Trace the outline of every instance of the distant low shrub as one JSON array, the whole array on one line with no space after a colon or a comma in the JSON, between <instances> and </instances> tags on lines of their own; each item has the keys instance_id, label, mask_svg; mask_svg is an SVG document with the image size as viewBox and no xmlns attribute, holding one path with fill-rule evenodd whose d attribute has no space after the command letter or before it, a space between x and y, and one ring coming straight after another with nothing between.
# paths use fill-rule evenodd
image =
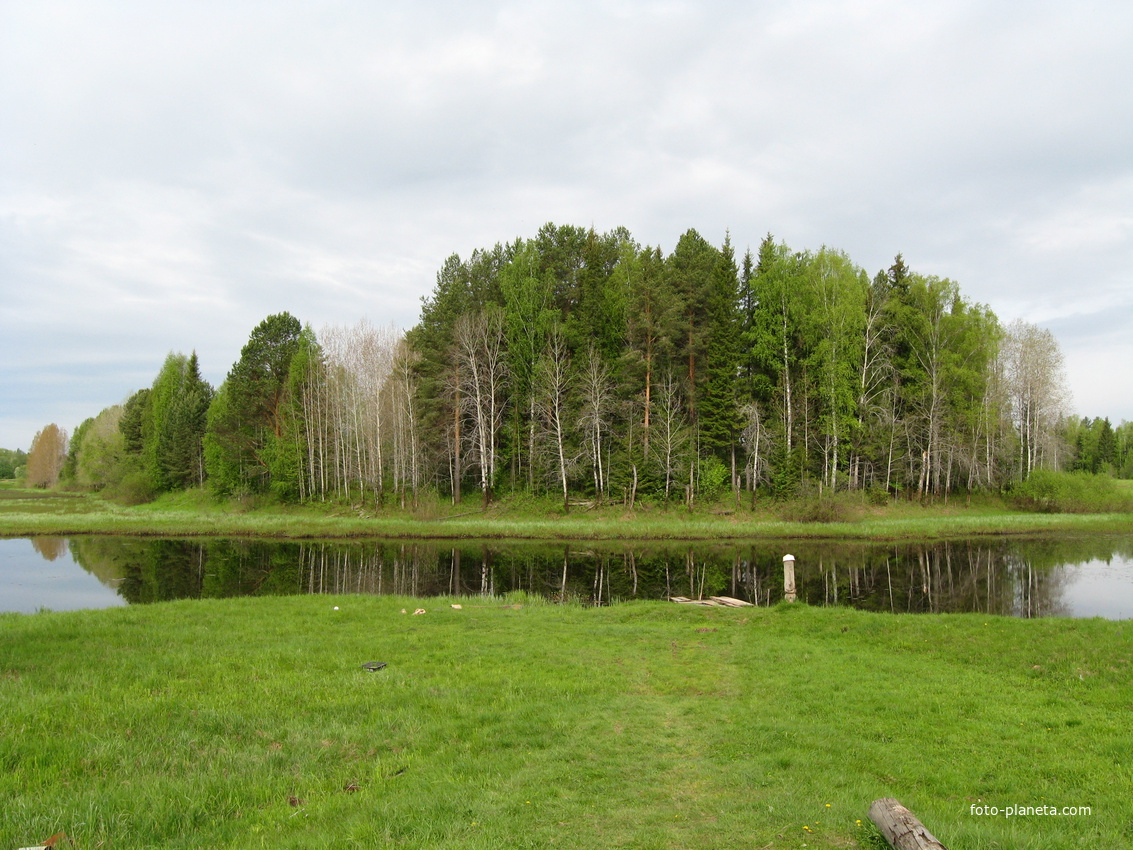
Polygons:
<instances>
[{"instance_id":1,"label":"distant low shrub","mask_svg":"<svg viewBox=\"0 0 1133 850\"><path fill-rule=\"evenodd\" d=\"M282 504L278 501L273 501L271 497L261 494L253 493L246 489L231 496L227 502L229 510L235 513L250 513L271 504Z\"/></svg>"},{"instance_id":2,"label":"distant low shrub","mask_svg":"<svg viewBox=\"0 0 1133 850\"><path fill-rule=\"evenodd\" d=\"M132 506L152 502L157 495L147 474L142 469L130 469L117 481L107 486L103 491L104 495L114 501L127 506Z\"/></svg>"},{"instance_id":3,"label":"distant low shrub","mask_svg":"<svg viewBox=\"0 0 1133 850\"><path fill-rule=\"evenodd\" d=\"M1050 513L1094 513L1133 512L1133 495L1122 489L1110 477L1082 472L1063 472L1041 469L1033 471L1026 480L1013 486L1009 495L1011 500L1017 507L1027 510Z\"/></svg>"},{"instance_id":4,"label":"distant low shrub","mask_svg":"<svg viewBox=\"0 0 1133 850\"><path fill-rule=\"evenodd\" d=\"M890 495L887 489L883 486L874 484L866 492L866 498L870 504L879 507L887 505L890 501Z\"/></svg>"},{"instance_id":5,"label":"distant low shrub","mask_svg":"<svg viewBox=\"0 0 1133 850\"><path fill-rule=\"evenodd\" d=\"M699 468L699 497L704 500L710 501L718 497L730 483L730 472L728 468L719 458L713 456L700 461Z\"/></svg>"},{"instance_id":6,"label":"distant low shrub","mask_svg":"<svg viewBox=\"0 0 1133 850\"><path fill-rule=\"evenodd\" d=\"M503 512L531 515L542 515L553 516L563 513L563 497L561 491L548 490L538 493L518 489L513 491L500 493L493 499L492 506ZM464 511L474 510L482 505L482 498L479 491L471 491L465 495L461 503Z\"/></svg>"},{"instance_id":7,"label":"distant low shrub","mask_svg":"<svg viewBox=\"0 0 1133 850\"><path fill-rule=\"evenodd\" d=\"M442 515L442 500L436 489L431 487L426 487L408 495L405 501L415 519L430 520L436 519Z\"/></svg>"},{"instance_id":8,"label":"distant low shrub","mask_svg":"<svg viewBox=\"0 0 1133 850\"><path fill-rule=\"evenodd\" d=\"M861 494L835 493L809 493L783 502L778 513L785 521L805 523L824 523L847 522L857 519L861 512Z\"/></svg>"}]
</instances>

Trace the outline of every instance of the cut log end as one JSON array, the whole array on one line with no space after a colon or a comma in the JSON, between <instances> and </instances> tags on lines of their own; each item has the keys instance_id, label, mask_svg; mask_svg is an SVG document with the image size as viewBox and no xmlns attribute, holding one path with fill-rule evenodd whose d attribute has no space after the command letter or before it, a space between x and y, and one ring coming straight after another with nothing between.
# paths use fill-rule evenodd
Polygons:
<instances>
[{"instance_id":1,"label":"cut log end","mask_svg":"<svg viewBox=\"0 0 1133 850\"><path fill-rule=\"evenodd\" d=\"M916 816L895 798L881 798L873 802L869 811L869 817L882 833L885 838L895 850L947 850L944 845L929 832Z\"/></svg>"}]
</instances>

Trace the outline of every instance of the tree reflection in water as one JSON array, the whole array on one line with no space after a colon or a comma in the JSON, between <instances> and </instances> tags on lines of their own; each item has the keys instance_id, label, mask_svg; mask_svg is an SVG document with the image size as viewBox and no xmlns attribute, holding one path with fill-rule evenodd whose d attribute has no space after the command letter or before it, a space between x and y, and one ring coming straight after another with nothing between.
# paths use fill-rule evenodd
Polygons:
<instances>
[{"instance_id":1,"label":"tree reflection in water","mask_svg":"<svg viewBox=\"0 0 1133 850\"><path fill-rule=\"evenodd\" d=\"M73 560L105 581L115 581L119 593L131 603L187 598L296 594L388 594L414 596L496 596L519 590L556 600L604 605L618 600L729 595L761 605L775 604L783 597L782 554L789 550L796 556L796 581L800 600L812 605L847 605L868 610L898 612L979 612L1026 617L1069 615L1064 596L1075 564L1119 558L1133 566L1133 537L1107 537L1048 539L976 539L938 543L797 542L761 541L744 543L632 544L559 543L554 545L411 541L290 542L224 539L153 539L95 537L70 540ZM46 558L53 549L40 542Z\"/></svg>"}]
</instances>

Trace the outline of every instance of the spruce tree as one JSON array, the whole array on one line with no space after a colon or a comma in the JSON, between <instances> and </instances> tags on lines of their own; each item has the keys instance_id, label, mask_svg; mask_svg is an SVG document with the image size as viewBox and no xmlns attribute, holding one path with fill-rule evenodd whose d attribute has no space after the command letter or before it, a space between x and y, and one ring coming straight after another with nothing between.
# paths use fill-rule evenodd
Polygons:
<instances>
[{"instance_id":1,"label":"spruce tree","mask_svg":"<svg viewBox=\"0 0 1133 850\"><path fill-rule=\"evenodd\" d=\"M208 408L213 396L212 387L201 377L197 355L194 351L184 365L183 371L159 434L157 455L164 479L170 489L178 489L204 484L203 444Z\"/></svg>"},{"instance_id":2,"label":"spruce tree","mask_svg":"<svg viewBox=\"0 0 1133 850\"><path fill-rule=\"evenodd\" d=\"M732 453L741 424L737 395L737 379L739 372L739 340L738 279L732 247L728 236L714 266L705 303L705 331L704 382L699 407L701 449L730 464L734 459Z\"/></svg>"}]
</instances>

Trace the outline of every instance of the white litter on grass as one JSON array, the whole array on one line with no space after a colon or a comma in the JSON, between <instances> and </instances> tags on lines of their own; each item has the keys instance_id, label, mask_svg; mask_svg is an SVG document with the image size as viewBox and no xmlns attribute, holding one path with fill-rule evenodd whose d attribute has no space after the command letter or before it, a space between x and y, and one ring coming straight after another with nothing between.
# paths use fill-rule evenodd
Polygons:
<instances>
[{"instance_id":1,"label":"white litter on grass","mask_svg":"<svg viewBox=\"0 0 1133 850\"><path fill-rule=\"evenodd\" d=\"M339 609L339 606L334 606L333 610L336 611L340 610Z\"/></svg>"},{"instance_id":2,"label":"white litter on grass","mask_svg":"<svg viewBox=\"0 0 1133 850\"><path fill-rule=\"evenodd\" d=\"M451 608L458 610L462 610L462 605L460 604L453 604L452 603Z\"/></svg>"}]
</instances>

